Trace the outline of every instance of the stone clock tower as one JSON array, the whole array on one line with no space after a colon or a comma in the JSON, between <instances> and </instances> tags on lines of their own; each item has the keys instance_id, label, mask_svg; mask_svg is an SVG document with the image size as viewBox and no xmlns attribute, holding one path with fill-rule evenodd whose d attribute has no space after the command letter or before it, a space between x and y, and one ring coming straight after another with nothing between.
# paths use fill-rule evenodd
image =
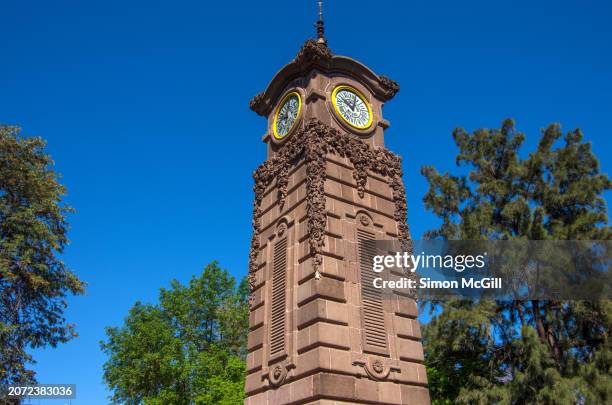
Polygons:
<instances>
[{"instance_id":1,"label":"stone clock tower","mask_svg":"<svg viewBox=\"0 0 612 405\"><path fill-rule=\"evenodd\" d=\"M331 54L323 35L322 18L318 22L318 40L308 40L294 59L275 75L265 90L251 101L251 109L269 121L264 139L269 156L254 173L253 233L249 264L251 292L245 404L430 404L415 300L397 293L390 299L372 287L371 250L365 242L369 240L396 239L410 244L410 236L406 221L406 204L400 158L384 147L384 131L390 124L382 116L382 106L399 91L398 84L350 58Z\"/></svg>"}]
</instances>

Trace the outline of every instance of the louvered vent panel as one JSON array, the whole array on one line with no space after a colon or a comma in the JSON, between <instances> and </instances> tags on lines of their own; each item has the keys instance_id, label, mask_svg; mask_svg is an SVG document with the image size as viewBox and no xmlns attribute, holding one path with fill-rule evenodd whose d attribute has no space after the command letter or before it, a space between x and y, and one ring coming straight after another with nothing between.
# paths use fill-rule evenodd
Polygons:
<instances>
[{"instance_id":1,"label":"louvered vent panel","mask_svg":"<svg viewBox=\"0 0 612 405\"><path fill-rule=\"evenodd\" d=\"M274 244L273 257L272 295L272 308L270 334L270 354L273 356L284 351L285 347L285 322L286 300L286 282L287 260L287 238L283 238Z\"/></svg>"},{"instance_id":2,"label":"louvered vent panel","mask_svg":"<svg viewBox=\"0 0 612 405\"><path fill-rule=\"evenodd\" d=\"M376 254L374 235L365 231L357 230L360 267L360 271L362 298L362 313L364 330L365 342L369 346L386 350L387 348L387 332L385 328L384 315L381 291L373 287L372 283L376 275L372 270L373 258Z\"/></svg>"}]
</instances>

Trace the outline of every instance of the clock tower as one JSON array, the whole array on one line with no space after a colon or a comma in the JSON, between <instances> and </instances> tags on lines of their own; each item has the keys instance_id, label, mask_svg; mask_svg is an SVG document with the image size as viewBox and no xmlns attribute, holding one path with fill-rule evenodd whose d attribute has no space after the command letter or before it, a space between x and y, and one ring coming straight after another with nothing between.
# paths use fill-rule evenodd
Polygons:
<instances>
[{"instance_id":1,"label":"clock tower","mask_svg":"<svg viewBox=\"0 0 612 405\"><path fill-rule=\"evenodd\" d=\"M383 104L393 98L399 89L398 84L351 58L332 54L323 35L323 22L321 15L317 24L319 39L306 41L295 58L276 74L263 92L254 97L250 104L251 110L267 118L267 129L263 139L267 146L268 158L254 172L253 232L249 261L249 279L251 287L245 404L430 404L416 303L410 296L395 293L390 297L373 288L371 262L373 253L366 242L374 240L398 240L410 246L410 235L406 220L406 203L400 158L384 147L384 131L390 124L382 115Z\"/></svg>"}]
</instances>

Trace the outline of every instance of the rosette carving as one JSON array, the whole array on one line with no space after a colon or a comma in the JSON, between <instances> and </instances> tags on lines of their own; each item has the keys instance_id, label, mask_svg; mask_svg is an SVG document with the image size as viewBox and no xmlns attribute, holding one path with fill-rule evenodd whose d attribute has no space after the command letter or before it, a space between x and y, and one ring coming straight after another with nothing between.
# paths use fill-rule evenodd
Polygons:
<instances>
[{"instance_id":1,"label":"rosette carving","mask_svg":"<svg viewBox=\"0 0 612 405\"><path fill-rule=\"evenodd\" d=\"M288 372L293 368L295 368L295 365L286 360L273 366L266 372L263 373L262 377L267 378L271 386L277 387L283 384L287 378Z\"/></svg>"},{"instance_id":2,"label":"rosette carving","mask_svg":"<svg viewBox=\"0 0 612 405\"><path fill-rule=\"evenodd\" d=\"M359 213L361 214L358 214L357 218L359 222L362 225L366 227L370 226L372 222L369 216L364 213Z\"/></svg>"}]
</instances>

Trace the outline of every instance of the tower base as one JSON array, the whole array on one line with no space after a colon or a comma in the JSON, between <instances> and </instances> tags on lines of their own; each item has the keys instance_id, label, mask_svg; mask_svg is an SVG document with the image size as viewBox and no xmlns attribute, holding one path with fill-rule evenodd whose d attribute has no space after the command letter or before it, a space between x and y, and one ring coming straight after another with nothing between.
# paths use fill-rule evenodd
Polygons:
<instances>
[{"instance_id":1,"label":"tower base","mask_svg":"<svg viewBox=\"0 0 612 405\"><path fill-rule=\"evenodd\" d=\"M411 385L405 385L392 382L379 382L364 378L328 373L318 373L284 385L276 389L271 389L249 397L244 401L244 405L292 405L296 404L313 405L370 404L393 405L403 404L418 405L430 405L428 388Z\"/></svg>"}]
</instances>

